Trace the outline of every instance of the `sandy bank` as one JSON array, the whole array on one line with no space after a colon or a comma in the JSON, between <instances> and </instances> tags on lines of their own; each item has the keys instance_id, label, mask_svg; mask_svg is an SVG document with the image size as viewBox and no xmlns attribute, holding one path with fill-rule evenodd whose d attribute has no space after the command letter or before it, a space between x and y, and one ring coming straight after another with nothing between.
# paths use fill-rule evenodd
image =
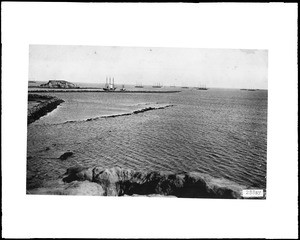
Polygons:
<instances>
[{"instance_id":1,"label":"sandy bank","mask_svg":"<svg viewBox=\"0 0 300 240\"><path fill-rule=\"evenodd\" d=\"M28 102L30 107L30 105L33 107L28 108L28 124L29 124L37 120L41 117L45 115L53 110L60 104L64 101L55 97L44 95L33 94L29 94L28 97ZM30 104L30 102L34 103L35 104Z\"/></svg>"}]
</instances>

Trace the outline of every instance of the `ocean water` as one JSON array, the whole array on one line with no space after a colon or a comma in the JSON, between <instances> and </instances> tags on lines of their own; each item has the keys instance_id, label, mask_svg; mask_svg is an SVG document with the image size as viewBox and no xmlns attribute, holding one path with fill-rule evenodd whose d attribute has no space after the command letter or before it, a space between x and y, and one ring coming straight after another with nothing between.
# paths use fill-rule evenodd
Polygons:
<instances>
[{"instance_id":1,"label":"ocean water","mask_svg":"<svg viewBox=\"0 0 300 240\"><path fill-rule=\"evenodd\" d=\"M153 170L158 171L189 172L194 171L208 174L213 177L227 179L239 184L255 188L266 189L267 131L267 106L268 92L264 90L254 91L245 91L230 89L210 89L206 91L187 89L177 93L106 93L100 92L40 93L51 95L66 100L58 108L28 126L27 157L27 189L38 187L49 181L61 178L67 168L75 166L83 166L87 167L100 166L107 168L118 166L138 170ZM171 104L174 106L168 108L149 111L137 114L108 118L97 118L97 117L128 113L151 106L162 106ZM74 156L64 161L58 159L60 155L67 151L72 151ZM95 119L90 121L84 121L88 119Z\"/></svg>"}]
</instances>

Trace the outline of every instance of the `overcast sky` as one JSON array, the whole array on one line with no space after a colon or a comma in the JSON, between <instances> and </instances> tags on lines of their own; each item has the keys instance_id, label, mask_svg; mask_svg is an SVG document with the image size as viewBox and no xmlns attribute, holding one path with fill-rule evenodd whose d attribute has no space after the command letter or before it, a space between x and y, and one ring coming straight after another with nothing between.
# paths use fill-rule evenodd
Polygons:
<instances>
[{"instance_id":1,"label":"overcast sky","mask_svg":"<svg viewBox=\"0 0 300 240\"><path fill-rule=\"evenodd\" d=\"M172 85L181 86L198 86L205 83L207 87L242 88L254 88L267 89L268 58L268 54L267 50L247 50L213 49L177 48L127 47L109 47L87 46L70 46L30 45L29 52L29 80L43 81L47 81L51 79L63 79L71 82L94 83L104 83L106 76L114 77L116 84L132 84L141 83L144 85L151 85L160 83L166 86Z\"/></svg>"}]
</instances>

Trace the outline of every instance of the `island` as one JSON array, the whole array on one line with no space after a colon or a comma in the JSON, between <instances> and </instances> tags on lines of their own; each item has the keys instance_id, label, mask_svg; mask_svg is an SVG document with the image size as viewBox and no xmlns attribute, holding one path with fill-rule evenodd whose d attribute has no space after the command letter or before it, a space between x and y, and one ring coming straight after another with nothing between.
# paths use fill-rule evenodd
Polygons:
<instances>
[{"instance_id":1,"label":"island","mask_svg":"<svg viewBox=\"0 0 300 240\"><path fill-rule=\"evenodd\" d=\"M77 88L78 90L79 86L73 83L63 80L49 80L48 83L44 84L41 84L40 87L45 88L63 88L72 89Z\"/></svg>"}]
</instances>

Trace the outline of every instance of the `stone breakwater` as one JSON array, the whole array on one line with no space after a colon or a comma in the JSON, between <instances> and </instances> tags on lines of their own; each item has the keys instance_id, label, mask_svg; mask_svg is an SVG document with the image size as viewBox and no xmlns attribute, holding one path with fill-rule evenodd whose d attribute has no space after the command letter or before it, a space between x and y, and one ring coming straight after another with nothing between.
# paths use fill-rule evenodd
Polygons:
<instances>
[{"instance_id":1,"label":"stone breakwater","mask_svg":"<svg viewBox=\"0 0 300 240\"><path fill-rule=\"evenodd\" d=\"M171 196L185 198L216 198L235 199L242 198L241 193L246 187L234 183L228 180L222 179L217 179L207 175L196 172L183 172L179 173L151 171L137 171L130 169L125 169L117 167L106 169L99 167L88 168L80 167L68 168L63 178L60 185L46 187L30 191L31 194L59 194L82 195L119 196L139 196L143 195L150 196Z\"/></svg>"},{"instance_id":2,"label":"stone breakwater","mask_svg":"<svg viewBox=\"0 0 300 240\"><path fill-rule=\"evenodd\" d=\"M92 118L87 119L86 121L90 121L99 119L100 118L113 118L117 117L133 115L149 111L153 110L157 110L164 109L169 107L173 107L175 105L166 105L164 106L154 106L148 107L133 111L134 112L127 113L117 114L105 116L100 117Z\"/></svg>"},{"instance_id":3,"label":"stone breakwater","mask_svg":"<svg viewBox=\"0 0 300 240\"><path fill-rule=\"evenodd\" d=\"M152 106L144 108L127 113L114 114L105 116L101 116L92 118L89 118L85 120L70 120L63 123L64 124L71 123L86 122L93 121L101 119L105 119L112 118L120 117L134 115L142 113L149 111L155 110L159 110L175 106L176 105L168 104L166 105L159 106L161 105Z\"/></svg>"},{"instance_id":4,"label":"stone breakwater","mask_svg":"<svg viewBox=\"0 0 300 240\"><path fill-rule=\"evenodd\" d=\"M28 110L28 124L29 124L37 120L41 117L45 115L53 110L60 104L64 102L65 101L52 96L33 94L29 94L28 97L28 101L37 101L41 102L37 105L29 109Z\"/></svg>"}]
</instances>

